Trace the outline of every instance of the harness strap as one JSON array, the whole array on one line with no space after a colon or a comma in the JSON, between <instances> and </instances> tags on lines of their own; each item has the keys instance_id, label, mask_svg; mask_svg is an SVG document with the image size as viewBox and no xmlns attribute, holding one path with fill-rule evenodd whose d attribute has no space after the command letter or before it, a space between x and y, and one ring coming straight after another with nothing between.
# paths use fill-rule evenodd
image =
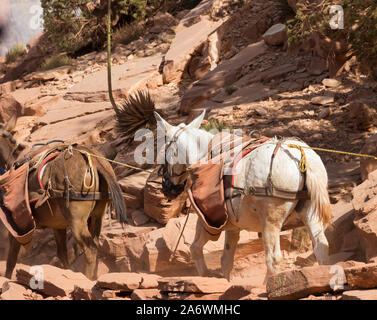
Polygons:
<instances>
[{"instance_id":1,"label":"harness strap","mask_svg":"<svg viewBox=\"0 0 377 320\"><path fill-rule=\"evenodd\" d=\"M271 159L270 168L267 180L267 187L251 187L248 191L250 195L257 196L266 196L279 198L283 199L292 200L309 199L309 196L307 190L295 191L288 191L279 189L273 186L272 179L272 171L273 163L277 153L281 146L284 140L279 140L272 154ZM237 159L234 163L232 170L232 183L230 189L231 189L229 198L232 198L233 189L240 189L234 187L234 176L235 168L240 160L246 155L257 148L259 145L269 140L270 139L264 139L243 152ZM298 148L301 152L302 157L300 163L300 172L305 174L306 168L306 158L303 149ZM302 170L305 168L305 171Z\"/></svg>"},{"instance_id":2,"label":"harness strap","mask_svg":"<svg viewBox=\"0 0 377 320\"><path fill-rule=\"evenodd\" d=\"M306 190L296 191L287 191L278 189L272 186L273 187L253 187L249 189L249 194L255 196L266 196L273 197L290 200L294 200L307 199L309 198L308 193Z\"/></svg>"},{"instance_id":3,"label":"harness strap","mask_svg":"<svg viewBox=\"0 0 377 320\"><path fill-rule=\"evenodd\" d=\"M274 151L271 157L270 167L269 172L267 179L267 183L268 185L266 189L266 191L268 191L272 195L274 187L273 185L272 178L272 173L273 163L276 155L278 151L279 150L282 143L282 139L281 141L280 139L275 147Z\"/></svg>"},{"instance_id":4,"label":"harness strap","mask_svg":"<svg viewBox=\"0 0 377 320\"><path fill-rule=\"evenodd\" d=\"M111 199L111 193L103 192L89 192L84 194L80 192L75 192L71 190L69 190L69 198L72 200L80 201L97 200L106 200ZM50 189L50 194L52 198L64 198L67 196L63 190Z\"/></svg>"}]
</instances>

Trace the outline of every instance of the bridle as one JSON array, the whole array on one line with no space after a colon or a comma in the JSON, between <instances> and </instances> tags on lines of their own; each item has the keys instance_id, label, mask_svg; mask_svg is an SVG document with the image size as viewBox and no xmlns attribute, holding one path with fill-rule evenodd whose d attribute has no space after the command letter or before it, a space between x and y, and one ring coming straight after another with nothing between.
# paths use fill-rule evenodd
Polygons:
<instances>
[{"instance_id":1,"label":"bridle","mask_svg":"<svg viewBox=\"0 0 377 320\"><path fill-rule=\"evenodd\" d=\"M168 165L166 158L166 153L165 155L165 160L164 164L160 167L159 173L162 177L162 186L163 192L166 196L170 195L175 197L179 195L184 191L187 180L186 178L182 183L177 185L172 182L171 178L176 178L178 179L187 174L186 170L176 175L173 171L169 174ZM165 148L165 153L173 144L177 144L178 139L181 134L185 131L186 127L184 126L179 128Z\"/></svg>"}]
</instances>

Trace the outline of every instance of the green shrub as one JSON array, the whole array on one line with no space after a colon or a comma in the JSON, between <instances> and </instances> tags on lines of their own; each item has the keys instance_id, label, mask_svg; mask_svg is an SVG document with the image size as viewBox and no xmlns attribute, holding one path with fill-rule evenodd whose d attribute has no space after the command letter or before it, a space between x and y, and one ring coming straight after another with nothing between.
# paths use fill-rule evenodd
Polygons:
<instances>
[{"instance_id":1,"label":"green shrub","mask_svg":"<svg viewBox=\"0 0 377 320\"><path fill-rule=\"evenodd\" d=\"M21 57L24 53L25 47L24 49L24 44L16 44L7 52L6 57L6 64L12 63L16 61L17 59L17 58Z\"/></svg>"},{"instance_id":2,"label":"green shrub","mask_svg":"<svg viewBox=\"0 0 377 320\"><path fill-rule=\"evenodd\" d=\"M68 66L73 65L73 59L72 59L66 55L56 55L49 58L46 58L43 63L41 67L42 70L45 71L57 68L63 66Z\"/></svg>"},{"instance_id":3,"label":"green shrub","mask_svg":"<svg viewBox=\"0 0 377 320\"><path fill-rule=\"evenodd\" d=\"M223 129L228 129L232 131L232 127L225 124L223 121L219 122L219 121L215 119L211 119L201 126L201 129L203 129L207 131L215 130L220 131L218 132L225 130Z\"/></svg>"}]
</instances>

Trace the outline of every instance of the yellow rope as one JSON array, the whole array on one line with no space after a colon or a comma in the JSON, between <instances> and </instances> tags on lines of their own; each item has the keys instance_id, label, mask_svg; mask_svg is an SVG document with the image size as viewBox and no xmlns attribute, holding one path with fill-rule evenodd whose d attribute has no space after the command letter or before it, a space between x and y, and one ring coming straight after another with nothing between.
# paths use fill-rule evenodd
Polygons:
<instances>
[{"instance_id":1,"label":"yellow rope","mask_svg":"<svg viewBox=\"0 0 377 320\"><path fill-rule=\"evenodd\" d=\"M330 149L314 147L305 146L301 146L293 144L289 144L288 147L292 148L296 148L300 150L301 151L300 170L301 172L305 172L307 169L307 163L306 156L303 149L310 149L318 151L322 151L325 152L342 154L360 157L371 158L377 161L377 157L372 155L363 154L348 152Z\"/></svg>"},{"instance_id":2,"label":"yellow rope","mask_svg":"<svg viewBox=\"0 0 377 320\"><path fill-rule=\"evenodd\" d=\"M299 166L300 166L300 171L304 173L307 169L307 161L305 153L303 149L310 149L314 150L319 151L342 154L360 157L371 158L377 161L377 157L372 155L362 154L342 151L330 149L314 147L305 146L301 146L293 144L289 144L288 147L293 148L297 148L301 153L301 158ZM154 171L150 170L144 169L123 163L113 160L97 155L84 151L87 156L92 156L101 159L126 167L136 170L146 172L152 173Z\"/></svg>"},{"instance_id":3,"label":"yellow rope","mask_svg":"<svg viewBox=\"0 0 377 320\"><path fill-rule=\"evenodd\" d=\"M86 174L85 172L84 181L84 187L88 189L89 191L92 187L93 188L95 181L94 175L94 171L91 158L91 154L89 152L82 150L77 150L81 153L84 154L87 158L89 167L89 172L91 176L91 184L88 186L86 183ZM88 171L88 170L86 171L87 173Z\"/></svg>"},{"instance_id":4,"label":"yellow rope","mask_svg":"<svg viewBox=\"0 0 377 320\"><path fill-rule=\"evenodd\" d=\"M113 160L97 155L84 151L87 155L91 156L108 161L122 166L137 170L141 171L148 172L152 173L154 171L150 170L144 169L130 165Z\"/></svg>"},{"instance_id":5,"label":"yellow rope","mask_svg":"<svg viewBox=\"0 0 377 320\"><path fill-rule=\"evenodd\" d=\"M301 159L299 165L300 170L303 174L304 173L307 171L307 161L305 153L302 146L291 144L289 144L288 147L292 148L296 148L300 150L301 154Z\"/></svg>"}]
</instances>

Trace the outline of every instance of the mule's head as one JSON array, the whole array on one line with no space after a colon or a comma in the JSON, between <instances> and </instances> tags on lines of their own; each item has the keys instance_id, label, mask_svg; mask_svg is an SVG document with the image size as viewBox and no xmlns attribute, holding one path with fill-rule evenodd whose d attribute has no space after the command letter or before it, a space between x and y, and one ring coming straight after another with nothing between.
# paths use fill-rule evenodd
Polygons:
<instances>
[{"instance_id":1,"label":"mule's head","mask_svg":"<svg viewBox=\"0 0 377 320\"><path fill-rule=\"evenodd\" d=\"M25 147L24 145L18 145L16 140L13 136L13 131L16 125L17 117L13 116L6 124L0 124L0 167L6 168L10 166L15 160L18 155Z\"/></svg>"},{"instance_id":2,"label":"mule's head","mask_svg":"<svg viewBox=\"0 0 377 320\"><path fill-rule=\"evenodd\" d=\"M173 126L163 119L159 114L155 112L160 137L163 133L166 142L163 151L164 156L162 169L163 171L163 191L165 195L170 198L176 197L184 191L187 178L187 168L192 164L198 161L203 154L203 146L207 146L210 138L210 134L199 129L203 120L206 112L204 110L201 115L192 121L190 124L186 125L182 123L177 126Z\"/></svg>"}]
</instances>

